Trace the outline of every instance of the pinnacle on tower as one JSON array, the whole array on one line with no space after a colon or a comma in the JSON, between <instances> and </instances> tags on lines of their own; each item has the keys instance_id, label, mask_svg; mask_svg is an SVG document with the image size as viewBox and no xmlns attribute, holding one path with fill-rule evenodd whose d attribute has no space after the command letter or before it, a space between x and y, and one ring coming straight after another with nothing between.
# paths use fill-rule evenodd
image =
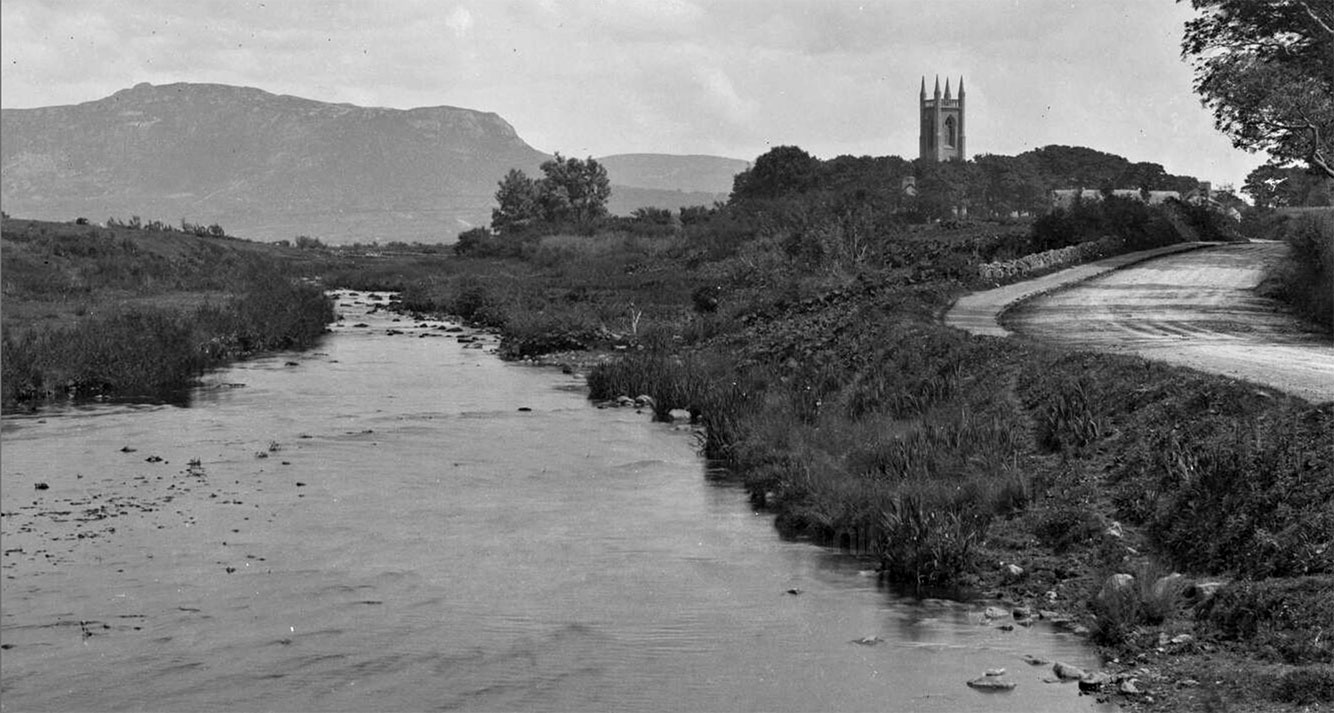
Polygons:
<instances>
[{"instance_id":1,"label":"pinnacle on tower","mask_svg":"<svg viewBox=\"0 0 1334 713\"><path fill-rule=\"evenodd\" d=\"M925 79L923 74L921 82L920 98L924 100L926 98Z\"/></svg>"},{"instance_id":2,"label":"pinnacle on tower","mask_svg":"<svg viewBox=\"0 0 1334 713\"><path fill-rule=\"evenodd\" d=\"M951 99L951 94L950 81L948 77L947 77L944 97L947 101Z\"/></svg>"},{"instance_id":3,"label":"pinnacle on tower","mask_svg":"<svg viewBox=\"0 0 1334 713\"><path fill-rule=\"evenodd\" d=\"M937 74L935 82L934 97L939 99L941 95L939 78Z\"/></svg>"},{"instance_id":4,"label":"pinnacle on tower","mask_svg":"<svg viewBox=\"0 0 1334 713\"><path fill-rule=\"evenodd\" d=\"M964 97L964 80L961 74L958 90L958 96L961 101Z\"/></svg>"}]
</instances>

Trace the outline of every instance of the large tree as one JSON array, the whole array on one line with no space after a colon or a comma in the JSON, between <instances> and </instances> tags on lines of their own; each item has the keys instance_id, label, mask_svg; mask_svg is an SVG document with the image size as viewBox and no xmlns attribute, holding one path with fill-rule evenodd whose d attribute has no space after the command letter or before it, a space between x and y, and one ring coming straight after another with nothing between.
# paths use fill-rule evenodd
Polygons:
<instances>
[{"instance_id":1,"label":"large tree","mask_svg":"<svg viewBox=\"0 0 1334 713\"><path fill-rule=\"evenodd\" d=\"M539 200L545 220L552 224L571 223L583 226L591 226L607 214L606 202L612 194L606 169L591 157L584 160L563 157L557 152L553 159L543 163L541 167L545 177L538 182Z\"/></svg>"},{"instance_id":2,"label":"large tree","mask_svg":"<svg viewBox=\"0 0 1334 713\"><path fill-rule=\"evenodd\" d=\"M1235 146L1252 151L1265 150L1278 165L1298 161L1330 177L1334 177L1334 3L1329 0L1191 0L1192 6L1202 14L1186 24L1182 45L1183 56L1193 61L1196 77L1195 86L1204 104L1213 111L1218 128L1232 138Z\"/></svg>"},{"instance_id":3,"label":"large tree","mask_svg":"<svg viewBox=\"0 0 1334 713\"><path fill-rule=\"evenodd\" d=\"M757 158L753 166L735 176L730 200L734 202L749 199L771 199L793 193L799 193L811 189L818 181L821 162L798 146L777 146Z\"/></svg>"},{"instance_id":4,"label":"large tree","mask_svg":"<svg viewBox=\"0 0 1334 713\"><path fill-rule=\"evenodd\" d=\"M497 207L492 209L491 228L501 235L520 232L541 218L537 183L519 169L511 169L500 182L496 195Z\"/></svg>"},{"instance_id":5,"label":"large tree","mask_svg":"<svg viewBox=\"0 0 1334 713\"><path fill-rule=\"evenodd\" d=\"M563 225L591 226L607 214L606 203L611 193L606 169L591 157L585 160L566 158L557 153L554 158L540 165L544 175L541 179L532 179L519 169L511 169L500 183L495 197L498 205L492 211L491 228L501 235L520 234L537 225L552 227Z\"/></svg>"}]
</instances>

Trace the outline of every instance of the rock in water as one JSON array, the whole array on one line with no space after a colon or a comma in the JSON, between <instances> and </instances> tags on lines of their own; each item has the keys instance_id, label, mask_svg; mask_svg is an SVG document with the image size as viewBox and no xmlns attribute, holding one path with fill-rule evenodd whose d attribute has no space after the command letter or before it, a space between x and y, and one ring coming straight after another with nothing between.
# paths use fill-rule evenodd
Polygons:
<instances>
[{"instance_id":1,"label":"rock in water","mask_svg":"<svg viewBox=\"0 0 1334 713\"><path fill-rule=\"evenodd\" d=\"M996 692L1001 691L1008 691L1016 688L1016 683L998 677L984 676L983 677L968 681L967 685L972 688L979 690Z\"/></svg>"},{"instance_id":2,"label":"rock in water","mask_svg":"<svg viewBox=\"0 0 1334 713\"><path fill-rule=\"evenodd\" d=\"M1080 691L1090 693L1100 692L1105 684L1111 680L1109 675L1105 673L1090 673L1080 679L1078 683Z\"/></svg>"},{"instance_id":3,"label":"rock in water","mask_svg":"<svg viewBox=\"0 0 1334 713\"><path fill-rule=\"evenodd\" d=\"M1065 680L1077 680L1086 677L1086 672L1075 666L1058 661L1053 666L1053 671L1058 678Z\"/></svg>"}]
</instances>

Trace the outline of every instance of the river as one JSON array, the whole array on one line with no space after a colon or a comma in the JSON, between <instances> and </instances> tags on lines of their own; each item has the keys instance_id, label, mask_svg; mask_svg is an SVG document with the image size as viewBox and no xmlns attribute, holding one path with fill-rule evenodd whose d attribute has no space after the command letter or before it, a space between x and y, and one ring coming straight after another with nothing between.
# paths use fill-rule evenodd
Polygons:
<instances>
[{"instance_id":1,"label":"river","mask_svg":"<svg viewBox=\"0 0 1334 713\"><path fill-rule=\"evenodd\" d=\"M395 322L387 311L370 311L381 295L340 294L342 320L315 351L263 357L211 374L185 406L101 404L56 407L3 420L0 710L363 711L376 710L1057 711L1098 709L1071 684L1045 683L1052 669L1025 665L1024 654L1095 668L1098 660L1080 639L1040 624L1004 631L981 617L982 605L902 598L880 586L867 560L778 536L769 515L753 510L739 488L711 475L688 429L656 423L632 409L598 409L586 400L581 381L556 370L505 363L436 323ZM964 684L994 668L1006 668L1013 691L987 694Z\"/></svg>"}]
</instances>

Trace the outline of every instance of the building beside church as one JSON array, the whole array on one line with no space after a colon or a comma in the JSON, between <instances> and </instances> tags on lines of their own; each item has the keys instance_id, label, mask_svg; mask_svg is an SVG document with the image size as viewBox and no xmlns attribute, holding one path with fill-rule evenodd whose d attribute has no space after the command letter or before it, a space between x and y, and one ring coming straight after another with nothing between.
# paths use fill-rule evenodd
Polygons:
<instances>
[{"instance_id":1,"label":"building beside church","mask_svg":"<svg viewBox=\"0 0 1334 713\"><path fill-rule=\"evenodd\" d=\"M928 98L923 76L920 93L920 123L919 158L936 161L957 160L962 161L967 159L965 144L965 92L962 76L959 81L957 98L952 96L949 79L947 78L943 97L938 76L932 97Z\"/></svg>"}]
</instances>

